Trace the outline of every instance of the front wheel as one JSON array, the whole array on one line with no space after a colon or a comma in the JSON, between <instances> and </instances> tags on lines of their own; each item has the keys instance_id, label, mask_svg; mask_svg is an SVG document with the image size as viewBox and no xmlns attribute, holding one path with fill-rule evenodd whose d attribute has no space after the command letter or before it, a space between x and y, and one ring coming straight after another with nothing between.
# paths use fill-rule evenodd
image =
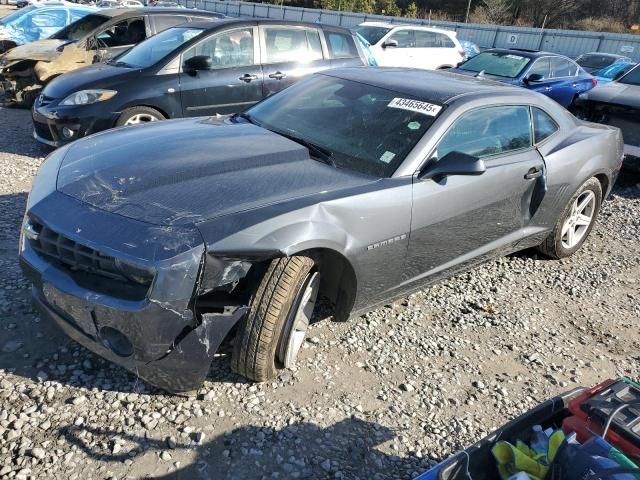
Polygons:
<instances>
[{"instance_id":1,"label":"front wheel","mask_svg":"<svg viewBox=\"0 0 640 480\"><path fill-rule=\"evenodd\" d=\"M234 342L231 367L234 371L254 381L266 381L275 377L278 367L290 367L294 365L299 351L306 337L306 333L316 304L320 282L320 276L312 259L304 256L294 256L273 260L263 278L251 303L249 311L241 323Z\"/></svg>"},{"instance_id":2,"label":"front wheel","mask_svg":"<svg viewBox=\"0 0 640 480\"><path fill-rule=\"evenodd\" d=\"M115 126L125 126L136 125L163 120L166 117L160 112L154 108L142 106L143 107L134 107L126 109L122 112L117 121Z\"/></svg>"},{"instance_id":3,"label":"front wheel","mask_svg":"<svg viewBox=\"0 0 640 480\"><path fill-rule=\"evenodd\" d=\"M544 242L538 247L541 252L552 258L558 259L567 257L572 255L581 247L593 228L602 203L602 189L599 181L595 178L591 178L581 186L571 199L553 230Z\"/></svg>"}]
</instances>

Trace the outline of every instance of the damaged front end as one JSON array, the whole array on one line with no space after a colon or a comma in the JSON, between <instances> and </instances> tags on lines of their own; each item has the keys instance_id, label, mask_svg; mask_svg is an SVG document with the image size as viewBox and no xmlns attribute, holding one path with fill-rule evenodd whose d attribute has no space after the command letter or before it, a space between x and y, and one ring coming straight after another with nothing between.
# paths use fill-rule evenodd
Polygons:
<instances>
[{"instance_id":1,"label":"damaged front end","mask_svg":"<svg viewBox=\"0 0 640 480\"><path fill-rule=\"evenodd\" d=\"M136 374L149 383L170 392L184 392L198 389L206 377L215 354L222 342L246 311L251 294L256 265L242 260L217 258L207 253L200 234L195 227L161 227L131 220L83 205L64 194L55 191L48 199L33 206L25 216L20 247L20 260L26 274L32 280L34 303L42 314L59 325L66 334L87 348ZM62 211L81 212L72 216L55 215Z\"/></svg>"},{"instance_id":2,"label":"damaged front end","mask_svg":"<svg viewBox=\"0 0 640 480\"><path fill-rule=\"evenodd\" d=\"M75 43L70 43L58 40L48 39L30 44L19 46L0 56L0 99L1 103L30 107L48 82L57 76L93 63L95 53Z\"/></svg>"}]
</instances>

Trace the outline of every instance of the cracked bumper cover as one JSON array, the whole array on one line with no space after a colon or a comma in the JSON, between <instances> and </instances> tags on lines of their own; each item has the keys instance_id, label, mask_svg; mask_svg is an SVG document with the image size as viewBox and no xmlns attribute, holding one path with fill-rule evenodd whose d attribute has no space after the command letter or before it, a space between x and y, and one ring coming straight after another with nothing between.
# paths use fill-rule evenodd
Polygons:
<instances>
[{"instance_id":1,"label":"cracked bumper cover","mask_svg":"<svg viewBox=\"0 0 640 480\"><path fill-rule=\"evenodd\" d=\"M117 258L137 259L153 266L156 272L154 280L146 296L139 299L126 299L92 289L78 281L73 272L52 262L34 249L30 241L22 239L20 249L20 261L25 273L33 283L33 301L42 315L55 323L69 336L90 350L138 375L150 384L171 392L181 392L197 389L205 379L214 355L223 339L244 313L243 307L219 314L205 314L200 320L192 313L193 297L204 249L202 239L196 229L157 227L89 207L56 191L44 202L36 204L28 214L65 237ZM121 332L132 345L132 354L119 356L104 338L105 327ZM74 215L54 215L62 211L74 211ZM117 237L126 232L126 246ZM75 238L78 232L82 232L82 238Z\"/></svg>"}]
</instances>

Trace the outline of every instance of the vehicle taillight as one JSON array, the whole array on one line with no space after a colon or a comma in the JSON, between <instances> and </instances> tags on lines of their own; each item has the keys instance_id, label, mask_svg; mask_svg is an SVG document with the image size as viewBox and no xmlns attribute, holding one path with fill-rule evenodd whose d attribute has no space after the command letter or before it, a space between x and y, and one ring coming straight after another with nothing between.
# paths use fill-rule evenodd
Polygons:
<instances>
[{"instance_id":1,"label":"vehicle taillight","mask_svg":"<svg viewBox=\"0 0 640 480\"><path fill-rule=\"evenodd\" d=\"M465 56L465 52L463 50L459 50L458 52L460 56L464 58Z\"/></svg>"},{"instance_id":2,"label":"vehicle taillight","mask_svg":"<svg viewBox=\"0 0 640 480\"><path fill-rule=\"evenodd\" d=\"M599 81L595 78L592 78L592 82L594 87L597 86L598 82Z\"/></svg>"}]
</instances>

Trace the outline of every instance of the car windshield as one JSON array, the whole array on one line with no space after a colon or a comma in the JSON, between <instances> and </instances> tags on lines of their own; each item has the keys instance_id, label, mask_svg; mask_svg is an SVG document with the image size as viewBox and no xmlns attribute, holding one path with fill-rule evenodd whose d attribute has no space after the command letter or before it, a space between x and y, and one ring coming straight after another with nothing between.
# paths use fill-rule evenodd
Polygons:
<instances>
[{"instance_id":1,"label":"car windshield","mask_svg":"<svg viewBox=\"0 0 640 480\"><path fill-rule=\"evenodd\" d=\"M616 63L603 68L592 73L592 75L598 77L608 79L613 79L617 75L623 72L629 71L633 65L625 62L619 62L621 63Z\"/></svg>"},{"instance_id":2,"label":"car windshield","mask_svg":"<svg viewBox=\"0 0 640 480\"><path fill-rule=\"evenodd\" d=\"M374 45L392 29L389 28L373 26L362 26L357 26L352 30L357 33L358 33L368 41L370 45Z\"/></svg>"},{"instance_id":3,"label":"car windshield","mask_svg":"<svg viewBox=\"0 0 640 480\"><path fill-rule=\"evenodd\" d=\"M139 68L146 68L153 65L185 43L201 34L205 30L196 28L183 28L179 27L166 30L154 36L134 47L115 59L117 64Z\"/></svg>"},{"instance_id":4,"label":"car windshield","mask_svg":"<svg viewBox=\"0 0 640 480\"><path fill-rule=\"evenodd\" d=\"M12 13L0 19L0 24L5 26L10 25L18 19L29 12L38 9L34 6L27 6Z\"/></svg>"},{"instance_id":5,"label":"car windshield","mask_svg":"<svg viewBox=\"0 0 640 480\"><path fill-rule=\"evenodd\" d=\"M591 69L600 69L609 65L615 62L616 58L605 55L591 54L584 54L578 57L576 61L580 66Z\"/></svg>"},{"instance_id":6,"label":"car windshield","mask_svg":"<svg viewBox=\"0 0 640 480\"><path fill-rule=\"evenodd\" d=\"M618 82L619 83L633 85L640 86L640 65L637 66L631 71L621 78Z\"/></svg>"},{"instance_id":7,"label":"car windshield","mask_svg":"<svg viewBox=\"0 0 640 480\"><path fill-rule=\"evenodd\" d=\"M517 78L520 74L530 62L531 58L508 52L483 52L472 58L458 67L462 70L474 72L484 72L485 74L509 78Z\"/></svg>"},{"instance_id":8,"label":"car windshield","mask_svg":"<svg viewBox=\"0 0 640 480\"><path fill-rule=\"evenodd\" d=\"M70 24L52 36L51 38L62 40L79 41L101 25L109 20L109 17L97 14L90 14Z\"/></svg>"},{"instance_id":9,"label":"car windshield","mask_svg":"<svg viewBox=\"0 0 640 480\"><path fill-rule=\"evenodd\" d=\"M262 127L296 140L309 147L311 155L340 167L364 174L380 177L390 177L433 123L442 107L398 92L344 79L318 74L296 84L256 105L243 114L244 118Z\"/></svg>"}]
</instances>

